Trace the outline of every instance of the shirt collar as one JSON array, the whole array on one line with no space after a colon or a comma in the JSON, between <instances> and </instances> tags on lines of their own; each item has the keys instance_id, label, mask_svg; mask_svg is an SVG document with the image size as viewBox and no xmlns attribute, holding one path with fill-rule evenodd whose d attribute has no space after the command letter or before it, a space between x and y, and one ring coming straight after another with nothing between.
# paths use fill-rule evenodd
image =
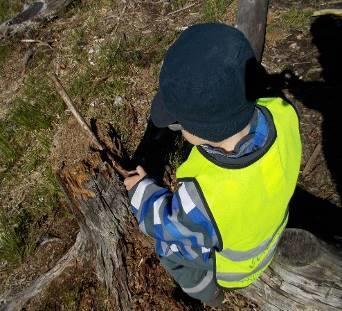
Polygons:
<instances>
[{"instance_id":1,"label":"shirt collar","mask_svg":"<svg viewBox=\"0 0 342 311\"><path fill-rule=\"evenodd\" d=\"M268 134L268 127L267 120L262 111L257 107L254 113L250 122L250 128L249 133L245 136L238 142L233 150L228 152L222 148L218 147L214 147L210 145L206 144L200 146L207 152L213 155L217 154L221 156L223 155L229 158L238 158L244 156L253 152L263 147L267 140Z\"/></svg>"}]
</instances>

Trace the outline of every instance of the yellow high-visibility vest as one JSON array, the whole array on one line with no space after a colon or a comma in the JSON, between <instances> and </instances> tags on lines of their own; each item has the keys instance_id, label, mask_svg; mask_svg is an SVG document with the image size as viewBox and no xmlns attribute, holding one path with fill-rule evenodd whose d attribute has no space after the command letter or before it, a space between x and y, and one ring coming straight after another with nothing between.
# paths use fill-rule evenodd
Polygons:
<instances>
[{"instance_id":1,"label":"yellow high-visibility vest","mask_svg":"<svg viewBox=\"0 0 342 311\"><path fill-rule=\"evenodd\" d=\"M298 116L294 108L280 98L262 98L257 101L257 105L273 120L272 129L274 134L272 140L267 143L268 147L261 150L259 155L242 157L240 165L221 165L211 160L201 152L200 147L193 147L188 159L177 169L177 177L180 183L183 178L192 178L200 189L206 202L208 212L219 234L220 248L215 253L216 280L219 285L230 288L239 288L248 286L260 276L270 263L274 255L276 246L286 225L288 217L288 203L294 191L299 173L301 157L301 145Z\"/></svg>"}]
</instances>

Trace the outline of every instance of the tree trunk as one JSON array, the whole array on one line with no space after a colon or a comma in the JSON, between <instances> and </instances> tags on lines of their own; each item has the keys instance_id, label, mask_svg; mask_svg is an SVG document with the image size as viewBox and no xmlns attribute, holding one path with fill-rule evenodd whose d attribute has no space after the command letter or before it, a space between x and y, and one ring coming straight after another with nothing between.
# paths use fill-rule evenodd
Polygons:
<instances>
[{"instance_id":1,"label":"tree trunk","mask_svg":"<svg viewBox=\"0 0 342 311\"><path fill-rule=\"evenodd\" d=\"M238 10L236 23L236 27L243 32L250 42L254 50L256 55L256 59L260 62L261 61L264 44L267 17L268 5L269 0L240 0L238 6Z\"/></svg>"},{"instance_id":2,"label":"tree trunk","mask_svg":"<svg viewBox=\"0 0 342 311\"><path fill-rule=\"evenodd\" d=\"M93 156L90 162L85 163L81 163L70 169L63 170L58 173L58 177L66 195L69 199L71 208L73 213L77 218L87 246L87 251L83 255L89 257L95 261L97 275L100 281L104 283L111 293L114 298L118 310L129 310L131 307L131 296L127 278L128 274L125 263L127 251L127 245L125 235L131 231L132 224L130 220L129 207L125 188L117 175L109 164L102 161L99 156Z\"/></svg>"}]
</instances>

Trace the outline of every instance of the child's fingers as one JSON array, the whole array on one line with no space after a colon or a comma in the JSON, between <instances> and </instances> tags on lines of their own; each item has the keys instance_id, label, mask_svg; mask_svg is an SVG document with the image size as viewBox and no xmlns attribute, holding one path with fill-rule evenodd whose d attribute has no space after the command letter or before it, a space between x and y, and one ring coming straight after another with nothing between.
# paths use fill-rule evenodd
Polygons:
<instances>
[{"instance_id":1,"label":"child's fingers","mask_svg":"<svg viewBox=\"0 0 342 311\"><path fill-rule=\"evenodd\" d=\"M142 174L143 176L147 174L146 173L143 167L139 165L139 167L138 165L136 169L137 173L141 176Z\"/></svg>"},{"instance_id":2,"label":"child's fingers","mask_svg":"<svg viewBox=\"0 0 342 311\"><path fill-rule=\"evenodd\" d=\"M127 190L130 190L137 182L141 180L141 177L138 175L133 175L135 176L131 176L124 179L124 184Z\"/></svg>"},{"instance_id":3,"label":"child's fingers","mask_svg":"<svg viewBox=\"0 0 342 311\"><path fill-rule=\"evenodd\" d=\"M129 176L138 174L137 170L131 170L133 171L129 171L127 172Z\"/></svg>"}]
</instances>

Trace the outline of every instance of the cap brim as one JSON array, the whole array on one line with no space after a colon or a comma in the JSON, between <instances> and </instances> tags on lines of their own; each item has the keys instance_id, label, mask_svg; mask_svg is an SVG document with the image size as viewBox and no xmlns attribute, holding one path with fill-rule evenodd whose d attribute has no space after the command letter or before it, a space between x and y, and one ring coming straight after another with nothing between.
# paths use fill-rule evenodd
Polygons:
<instances>
[{"instance_id":1,"label":"cap brim","mask_svg":"<svg viewBox=\"0 0 342 311\"><path fill-rule=\"evenodd\" d=\"M165 108L164 102L163 102L161 94L158 92L152 101L151 110L151 120L156 127L160 127L161 128L166 127L171 124L177 122L176 118L167 112Z\"/></svg>"}]
</instances>

